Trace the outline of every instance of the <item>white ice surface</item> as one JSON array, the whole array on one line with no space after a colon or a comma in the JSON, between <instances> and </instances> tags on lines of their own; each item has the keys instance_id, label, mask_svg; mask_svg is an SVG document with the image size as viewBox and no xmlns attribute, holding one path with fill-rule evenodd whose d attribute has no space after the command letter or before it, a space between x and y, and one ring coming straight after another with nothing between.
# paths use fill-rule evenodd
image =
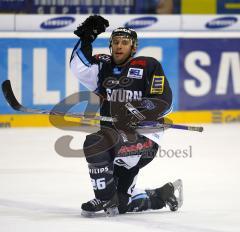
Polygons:
<instances>
[{"instance_id":1,"label":"white ice surface","mask_svg":"<svg viewBox=\"0 0 240 232\"><path fill-rule=\"evenodd\" d=\"M162 149L188 149L192 145L192 157L182 158L176 158L158 157L141 171L138 178L137 186L145 188L158 187L169 181L173 181L178 178L182 178L184 185L184 205L178 212L170 212L167 208L157 211L152 211L135 214L127 214L112 218L99 217L91 219L81 217L80 212L81 203L93 198L86 162L83 158L64 158L57 154L54 149L55 141L60 137L67 134L75 136L72 145L72 149L81 149L86 133L63 131L55 128L7 129L0 129L0 232L41 232L45 231L58 232L72 232L121 231L142 232L148 231L205 232L240 231L240 124L230 124L228 125L206 125L203 133L185 131L170 129L166 131L162 141Z\"/></svg>"}]
</instances>

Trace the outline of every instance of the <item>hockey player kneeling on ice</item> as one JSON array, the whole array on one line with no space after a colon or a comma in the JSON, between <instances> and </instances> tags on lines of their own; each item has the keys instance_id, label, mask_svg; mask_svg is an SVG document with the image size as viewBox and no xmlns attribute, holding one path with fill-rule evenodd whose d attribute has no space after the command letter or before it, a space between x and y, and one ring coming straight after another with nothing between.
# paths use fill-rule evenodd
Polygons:
<instances>
[{"instance_id":1,"label":"hockey player kneeling on ice","mask_svg":"<svg viewBox=\"0 0 240 232\"><path fill-rule=\"evenodd\" d=\"M85 87L97 94L100 98L100 114L103 116L113 117L117 118L117 122L113 123L102 121L100 131L86 136L84 144L84 153L89 166L89 172L95 196L95 199L82 204L82 215L87 216L93 216L96 212L104 210L107 216L111 216L128 212L136 212L151 209L160 209L166 206L172 211L176 211L182 204L182 181L178 180L172 183L168 183L159 188L148 190L136 190L135 185L139 170L145 166L154 159L158 149L156 138L154 139L152 135L140 134L131 126L142 121L152 121L163 120L163 116L170 111L172 103L172 92L167 79L159 62L155 59L151 57L138 57L134 58L138 44L137 32L129 28L118 28L113 31L110 38L109 45L111 55L101 54L92 56L92 43L109 25L108 21L99 15L94 15L89 17L73 32L80 38L73 51L70 62L71 69L74 74ZM174 194L178 191L178 197Z\"/></svg>"}]
</instances>

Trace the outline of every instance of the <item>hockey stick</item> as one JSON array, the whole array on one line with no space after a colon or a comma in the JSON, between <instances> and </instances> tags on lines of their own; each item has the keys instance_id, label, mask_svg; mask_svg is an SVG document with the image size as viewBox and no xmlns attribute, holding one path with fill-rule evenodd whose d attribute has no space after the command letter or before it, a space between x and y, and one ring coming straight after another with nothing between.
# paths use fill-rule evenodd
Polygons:
<instances>
[{"instance_id":1,"label":"hockey stick","mask_svg":"<svg viewBox=\"0 0 240 232\"><path fill-rule=\"evenodd\" d=\"M192 131L203 132L203 127L190 126L175 124L166 123L162 123L150 121L143 121L133 126L134 128L139 129L166 129L170 128L177 129L188 130Z\"/></svg>"},{"instance_id":2,"label":"hockey stick","mask_svg":"<svg viewBox=\"0 0 240 232\"><path fill-rule=\"evenodd\" d=\"M104 116L88 115L76 113L67 113L56 111L38 109L34 109L26 107L20 104L16 98L13 92L10 80L5 80L2 84L2 90L6 100L8 103L14 110L27 113L40 114L50 115L61 116L67 116L73 118L96 120L112 122L116 122L118 120L115 118ZM182 125L172 124L168 124L156 122L151 121L151 122L142 121L139 125L133 125L133 127L140 129L155 129L170 128L186 130L197 131L201 132L203 131L203 127L188 126ZM167 112L166 115L162 115L162 117L167 115L170 112Z\"/></svg>"},{"instance_id":3,"label":"hockey stick","mask_svg":"<svg viewBox=\"0 0 240 232\"><path fill-rule=\"evenodd\" d=\"M125 107L134 115L140 120L140 122L136 124L133 124L130 126L136 129L166 129L170 128L195 131L201 132L203 131L203 127L189 126L175 124L169 123L161 123L157 121L144 121L144 120L146 117L137 109L130 103L126 103ZM167 112L165 112L165 114L159 118L157 118L161 120L162 117L165 116L171 112L169 111ZM165 118L166 121L170 121L170 122L172 121L167 118Z\"/></svg>"},{"instance_id":4,"label":"hockey stick","mask_svg":"<svg viewBox=\"0 0 240 232\"><path fill-rule=\"evenodd\" d=\"M86 119L98 120L111 122L115 122L116 120L115 118L102 116L91 115L87 115L76 113L67 113L55 111L39 109L36 109L28 108L20 104L16 98L13 92L10 80L5 80L2 84L2 90L6 100L9 104L14 110L27 113L40 114L52 115L59 116L67 116L75 118Z\"/></svg>"}]
</instances>

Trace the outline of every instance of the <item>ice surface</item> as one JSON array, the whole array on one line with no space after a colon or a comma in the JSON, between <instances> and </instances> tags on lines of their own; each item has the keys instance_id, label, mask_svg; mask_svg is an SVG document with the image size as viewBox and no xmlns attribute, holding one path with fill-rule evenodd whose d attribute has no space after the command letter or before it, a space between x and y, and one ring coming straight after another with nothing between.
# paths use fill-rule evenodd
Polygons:
<instances>
[{"instance_id":1,"label":"ice surface","mask_svg":"<svg viewBox=\"0 0 240 232\"><path fill-rule=\"evenodd\" d=\"M0 129L0 232L54 231L61 232L121 231L148 232L152 231L203 232L240 231L240 171L239 167L240 161L240 124L235 124L223 125L206 125L203 133L185 131L170 129L166 131L162 141L161 149L168 150L169 154L178 149L187 151L188 157L170 158L159 153L153 162L152 162L141 171L138 178L137 187L148 188L161 186L166 182L181 178L184 184L184 203L179 212L170 212L167 208L157 211L152 211L135 214L127 214L112 218L99 217L91 219L81 217L80 211L81 203L86 201L93 197L92 189L90 184L86 162L83 158L64 158L56 153L54 147L56 140L64 135L73 135L74 139L71 145L72 149L81 149L86 133L59 130L55 128ZM192 150L190 155L190 145Z\"/></svg>"}]
</instances>

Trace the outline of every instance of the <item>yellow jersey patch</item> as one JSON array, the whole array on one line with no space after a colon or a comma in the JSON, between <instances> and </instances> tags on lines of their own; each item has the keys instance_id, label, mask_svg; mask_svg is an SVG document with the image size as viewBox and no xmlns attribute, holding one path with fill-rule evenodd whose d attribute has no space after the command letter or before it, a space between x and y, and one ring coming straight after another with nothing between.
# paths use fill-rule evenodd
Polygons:
<instances>
[{"instance_id":1,"label":"yellow jersey patch","mask_svg":"<svg viewBox=\"0 0 240 232\"><path fill-rule=\"evenodd\" d=\"M164 90L164 82L165 76L158 76L154 75L152 81L150 93L153 94L162 94Z\"/></svg>"}]
</instances>

